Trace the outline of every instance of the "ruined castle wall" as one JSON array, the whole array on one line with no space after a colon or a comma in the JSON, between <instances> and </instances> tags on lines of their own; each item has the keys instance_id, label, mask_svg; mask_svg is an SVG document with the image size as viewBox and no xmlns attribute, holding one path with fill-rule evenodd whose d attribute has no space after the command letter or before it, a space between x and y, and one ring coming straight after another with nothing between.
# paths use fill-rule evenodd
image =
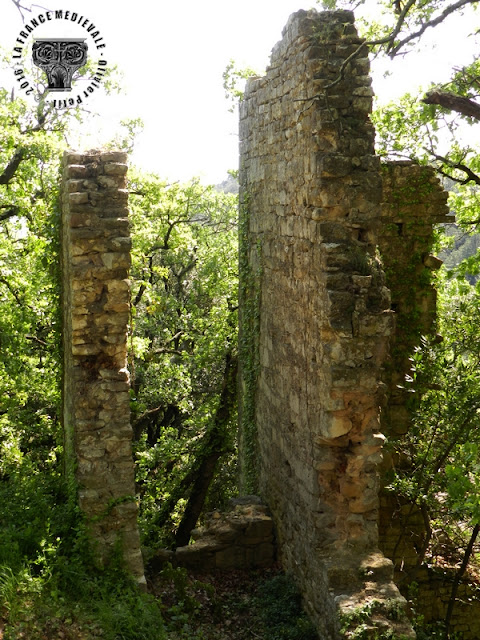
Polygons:
<instances>
[{"instance_id":1,"label":"ruined castle wall","mask_svg":"<svg viewBox=\"0 0 480 640\"><path fill-rule=\"evenodd\" d=\"M126 183L126 153L91 152L83 154L65 153L63 161L61 244L62 266L64 374L63 411L67 473L78 492L79 505L86 517L100 562L105 564L119 539L127 567L138 580L143 580L143 567L137 523L129 403L129 375L127 369L127 329L129 318L130 290L128 275L131 242L129 232Z\"/></svg>"},{"instance_id":2,"label":"ruined castle wall","mask_svg":"<svg viewBox=\"0 0 480 640\"><path fill-rule=\"evenodd\" d=\"M359 575L370 575L370 594L376 582L383 581L382 595L395 599L399 595L391 581L391 564L375 552L378 544L379 466L384 438L380 431L379 417L383 394L382 371L392 330L389 293L375 250L380 211L382 186L379 160L374 154L374 133L369 118L372 102L367 52L357 35L351 12L318 13L301 11L291 16L265 76L248 82L240 114L241 186L240 255L241 377L242 392L240 441L242 472L245 489L260 491L273 513L283 566L297 578L323 638L336 637L335 605L358 605L367 590ZM351 63L344 67L347 57L357 52Z\"/></svg>"},{"instance_id":3,"label":"ruined castle wall","mask_svg":"<svg viewBox=\"0 0 480 640\"><path fill-rule=\"evenodd\" d=\"M452 221L448 216L447 195L432 167L414 165L409 162L390 162L382 167L383 192L378 243L395 314L395 327L385 379L388 387L388 402L382 413L382 430L392 444L403 437L411 426L412 417L408 391L405 387L405 376L411 372L411 357L423 336L436 335L436 293L432 275L443 263L432 254L435 225ZM391 493L382 492L379 526L380 548L394 563L397 572L410 570L418 564L418 551L423 548L426 534L424 522L420 509ZM408 459L401 459L390 451L384 453L383 474L387 483L389 476L388 471L394 465L398 468L409 464Z\"/></svg>"},{"instance_id":4,"label":"ruined castle wall","mask_svg":"<svg viewBox=\"0 0 480 640\"><path fill-rule=\"evenodd\" d=\"M410 417L407 406L407 393L399 387L405 383L405 376L411 369L410 357L423 336L435 334L436 310L436 292L431 274L443 263L431 253L435 238L434 226L439 224L449 222L447 201L448 195L442 186L432 167L416 165L409 162L390 162L382 165L382 177L383 191L378 242L387 285L391 292L392 308L395 313L395 328L387 379L389 387L389 400L383 416L382 425L389 438L398 438L404 435L410 427Z\"/></svg>"}]
</instances>

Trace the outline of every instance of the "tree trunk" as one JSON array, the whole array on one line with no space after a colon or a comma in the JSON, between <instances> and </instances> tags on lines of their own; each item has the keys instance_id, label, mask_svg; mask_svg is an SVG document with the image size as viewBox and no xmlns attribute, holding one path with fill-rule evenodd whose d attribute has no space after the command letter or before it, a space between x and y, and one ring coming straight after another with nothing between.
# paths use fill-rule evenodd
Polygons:
<instances>
[{"instance_id":1,"label":"tree trunk","mask_svg":"<svg viewBox=\"0 0 480 640\"><path fill-rule=\"evenodd\" d=\"M480 105L472 100L452 93L439 90L433 90L428 92L422 102L429 104L438 105L466 116L471 117L477 120L480 120Z\"/></svg>"},{"instance_id":2,"label":"tree trunk","mask_svg":"<svg viewBox=\"0 0 480 640\"><path fill-rule=\"evenodd\" d=\"M213 479L218 460L226 451L228 447L228 423L235 405L237 393L236 382L238 364L237 358L228 353L226 357L226 363L222 391L212 427L206 434L200 450L197 471L186 507L175 537L175 543L177 547L188 545L191 532L195 526L203 507L207 493Z\"/></svg>"},{"instance_id":3,"label":"tree trunk","mask_svg":"<svg viewBox=\"0 0 480 640\"><path fill-rule=\"evenodd\" d=\"M472 554L474 545L480 531L480 524L476 524L473 528L469 542L465 551L462 563L455 576L452 589L445 620L445 636L448 640L449 634L449 629L459 584L461 579L467 568L470 558Z\"/></svg>"}]
</instances>

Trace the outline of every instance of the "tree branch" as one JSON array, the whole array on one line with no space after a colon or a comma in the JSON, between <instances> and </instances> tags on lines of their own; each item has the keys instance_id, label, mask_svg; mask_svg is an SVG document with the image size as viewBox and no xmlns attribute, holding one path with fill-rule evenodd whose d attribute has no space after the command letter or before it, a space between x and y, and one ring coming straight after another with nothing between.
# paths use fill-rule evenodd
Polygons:
<instances>
[{"instance_id":1,"label":"tree branch","mask_svg":"<svg viewBox=\"0 0 480 640\"><path fill-rule=\"evenodd\" d=\"M238 358L228 351L226 358L223 384L212 427L204 436L201 448L197 455L200 460L196 476L193 482L191 491L180 523L175 538L176 547L188 545L191 533L196 524L204 505L208 490L212 482L218 460L229 450L227 425L232 415L236 401L236 383L238 367Z\"/></svg>"},{"instance_id":2,"label":"tree branch","mask_svg":"<svg viewBox=\"0 0 480 640\"><path fill-rule=\"evenodd\" d=\"M133 307L137 307L141 300L144 293L146 289L146 285L142 282L139 289L133 302Z\"/></svg>"},{"instance_id":3,"label":"tree branch","mask_svg":"<svg viewBox=\"0 0 480 640\"><path fill-rule=\"evenodd\" d=\"M19 209L17 206L3 205L0 208L4 209L8 209L2 213L0 213L0 222L1 222L17 215L18 215Z\"/></svg>"},{"instance_id":4,"label":"tree branch","mask_svg":"<svg viewBox=\"0 0 480 640\"><path fill-rule=\"evenodd\" d=\"M454 581L452 586L452 590L447 610L445 621L445 630L446 638L449 638L449 630L457 593L460 581L466 570L472 554L475 542L480 532L480 525L476 523L471 533L470 539L466 547L462 563L455 576Z\"/></svg>"},{"instance_id":5,"label":"tree branch","mask_svg":"<svg viewBox=\"0 0 480 640\"><path fill-rule=\"evenodd\" d=\"M386 38L382 39L370 43L368 44L373 45L388 44L387 50L389 50L398 34L400 33L402 26L405 21L407 14L410 10L415 4L417 0L409 0L404 6L400 12L398 17L397 22L393 30Z\"/></svg>"},{"instance_id":6,"label":"tree branch","mask_svg":"<svg viewBox=\"0 0 480 640\"><path fill-rule=\"evenodd\" d=\"M459 0L445 9L440 15L433 19L422 24L420 29L410 34L401 40L394 46L395 39L398 37L408 13L414 6L417 0L408 0L405 4L399 15L395 26L387 36L376 40L366 41L360 44L357 49L344 60L341 66L337 78L323 88L324 92L334 87L342 81L347 67L362 51L364 47L372 47L386 45L386 51L391 58L395 57L406 44L419 37L425 32L427 28L436 26L442 22L452 13L466 5L480 2L480 0ZM320 98L322 94L319 93L309 98L294 100L297 101L306 102L313 101Z\"/></svg>"},{"instance_id":7,"label":"tree branch","mask_svg":"<svg viewBox=\"0 0 480 640\"><path fill-rule=\"evenodd\" d=\"M474 172L466 165L460 162L456 163L443 156L434 153L430 150L424 149L429 153L437 160L441 162L445 165L452 169L456 169L465 173L467 177L463 179L458 179L439 169L439 173L463 185L469 182L473 182L478 185L480 185L480 176Z\"/></svg>"},{"instance_id":8,"label":"tree branch","mask_svg":"<svg viewBox=\"0 0 480 640\"><path fill-rule=\"evenodd\" d=\"M25 149L21 148L15 151L15 152L0 176L0 185L8 184L13 177L25 155Z\"/></svg>"},{"instance_id":9,"label":"tree branch","mask_svg":"<svg viewBox=\"0 0 480 640\"><path fill-rule=\"evenodd\" d=\"M42 340L36 336L30 335L25 335L25 338L32 341L37 342L35 343L39 344L44 347L46 347L49 345L43 340Z\"/></svg>"},{"instance_id":10,"label":"tree branch","mask_svg":"<svg viewBox=\"0 0 480 640\"><path fill-rule=\"evenodd\" d=\"M23 12L25 11L31 13L32 13L33 9L33 7L37 7L41 9L48 10L50 10L48 8L43 6L44 5L31 4L30 7L25 6L22 4L22 0L12 0L13 3L19 11L22 18L23 22L25 22L25 16Z\"/></svg>"},{"instance_id":11,"label":"tree branch","mask_svg":"<svg viewBox=\"0 0 480 640\"><path fill-rule=\"evenodd\" d=\"M447 109L455 111L465 116L471 117L477 120L480 120L480 104L479 104L468 98L463 97L450 92L446 92L438 89L433 90L428 92L422 100L425 104L434 105L438 105Z\"/></svg>"},{"instance_id":12,"label":"tree branch","mask_svg":"<svg viewBox=\"0 0 480 640\"><path fill-rule=\"evenodd\" d=\"M173 268L172 267L172 271L173 275L177 278L179 284L183 279L191 270L195 268L197 261L196 257L193 255L194 256L190 256L190 262L181 269L178 273L173 270Z\"/></svg>"},{"instance_id":13,"label":"tree branch","mask_svg":"<svg viewBox=\"0 0 480 640\"><path fill-rule=\"evenodd\" d=\"M19 11L23 21L25 21L25 17L22 11L26 11L30 12L33 10L30 8L26 7L21 4L21 0L12 0L13 3Z\"/></svg>"},{"instance_id":14,"label":"tree branch","mask_svg":"<svg viewBox=\"0 0 480 640\"><path fill-rule=\"evenodd\" d=\"M14 289L7 279L2 276L1 278L0 276L0 284L4 284L8 290L15 299L20 306L23 306L23 301L20 296L18 292Z\"/></svg>"},{"instance_id":15,"label":"tree branch","mask_svg":"<svg viewBox=\"0 0 480 640\"><path fill-rule=\"evenodd\" d=\"M386 45L386 51L391 58L395 57L404 46L413 40L420 37L429 27L433 27L441 23L450 15L464 6L471 4L476 4L479 0L459 0L445 9L442 13L435 18L422 24L421 28L402 39L394 46L395 40L399 34L405 21L407 14L415 4L417 0L409 0L405 4L399 15L395 26L391 32L383 38L362 43L342 64L339 75L335 80L324 88L328 89L339 83L344 75L346 66L360 53L364 46L372 47L377 46Z\"/></svg>"},{"instance_id":16,"label":"tree branch","mask_svg":"<svg viewBox=\"0 0 480 640\"><path fill-rule=\"evenodd\" d=\"M436 26L442 22L451 14L465 6L471 4L475 4L480 1L480 0L456 0L458 1L449 6L439 15L437 17L422 24L421 28L405 37L393 48L388 47L389 55L392 58L408 43L417 38L421 37L428 28ZM399 28L395 34L397 27L396 27L389 38L392 45L394 39L399 32ZM400 16L397 25L398 25L402 16Z\"/></svg>"}]
</instances>

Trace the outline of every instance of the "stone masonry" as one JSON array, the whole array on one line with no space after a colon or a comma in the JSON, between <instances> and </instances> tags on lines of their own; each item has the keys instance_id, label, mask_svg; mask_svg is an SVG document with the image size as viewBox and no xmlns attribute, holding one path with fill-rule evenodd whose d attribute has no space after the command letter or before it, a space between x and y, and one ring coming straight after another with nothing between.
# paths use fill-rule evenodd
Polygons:
<instances>
[{"instance_id":1,"label":"stone masonry","mask_svg":"<svg viewBox=\"0 0 480 640\"><path fill-rule=\"evenodd\" d=\"M436 334L436 291L432 283L432 273L441 266L442 261L431 254L434 238L434 225L453 221L448 215L447 193L442 187L432 167L413 165L409 162L390 162L382 165L382 178L383 192L381 208L381 222L378 235L378 244L386 277L386 283L391 292L391 307L395 314L395 328L386 380L389 387L389 400L382 417L383 429L389 438L401 438L410 428L410 419L404 387L405 377L411 370L410 357L423 336Z\"/></svg>"},{"instance_id":2,"label":"stone masonry","mask_svg":"<svg viewBox=\"0 0 480 640\"><path fill-rule=\"evenodd\" d=\"M391 292L392 308L395 312L395 329L385 379L388 386L388 401L382 413L382 430L392 444L401 439L411 426L411 417L408 399L409 392L405 389L405 376L411 372L410 358L423 336L436 335L436 292L432 282L432 273L442 265L441 261L431 254L434 237L434 225L452 221L448 218L447 195L431 167L417 166L407 162L386 163L382 168L383 188L381 223L378 241L388 286ZM379 525L380 548L394 563L398 578L417 566L419 552L424 546L426 535L424 522L420 509L390 493L382 492ZM409 461L406 456L400 457L393 449L383 455L382 475L387 481L391 467L408 467ZM417 577L411 573L410 581Z\"/></svg>"},{"instance_id":3,"label":"stone masonry","mask_svg":"<svg viewBox=\"0 0 480 640\"><path fill-rule=\"evenodd\" d=\"M350 11L321 13L300 11L290 17L264 77L249 80L240 112L240 334L241 370L240 442L242 478L245 492L258 492L272 510L282 564L298 581L323 640L339 637L338 617L368 605L376 609L372 627L406 638L416 637L403 613L405 603L393 581L393 565L379 550L378 528L384 437L381 416L395 382L393 372L404 366L392 364L391 351L396 317L381 255L389 252L387 225L399 236L406 234L413 220L403 220L393 200L395 175L417 172L416 168L383 170L374 151L374 132L369 116L373 103L367 48L357 34ZM418 215L445 214L445 195L435 195L429 207L422 205ZM441 188L430 174L425 177L430 189L412 188L423 203ZM429 250L419 248L419 269L423 271ZM400 251L409 252L408 245L400 240ZM431 288L422 292L419 298L431 296ZM425 318L433 308L425 302ZM401 261L415 260L405 252ZM388 614L393 603L396 614Z\"/></svg>"},{"instance_id":4,"label":"stone masonry","mask_svg":"<svg viewBox=\"0 0 480 640\"><path fill-rule=\"evenodd\" d=\"M167 561L176 566L181 566L196 571L209 571L240 569L245 570L269 567L275 563L275 545L272 519L267 508L254 496L248 496L241 499L234 500L229 511L225 512L214 511L207 515L204 524L192 531L193 544L177 548L174 552L164 549L156 550L149 562L149 568L154 569L161 568Z\"/></svg>"},{"instance_id":5,"label":"stone masonry","mask_svg":"<svg viewBox=\"0 0 480 640\"><path fill-rule=\"evenodd\" d=\"M63 390L63 413L67 474L77 493L79 504L86 517L96 548L98 560L103 565L119 542L128 569L140 582L144 581L143 567L137 523L129 403L129 375L127 369L127 330L129 318L130 292L128 277L131 244L128 218L126 180L126 153L93 151L85 154L65 153L63 163L61 243L62 257L64 379Z\"/></svg>"}]
</instances>

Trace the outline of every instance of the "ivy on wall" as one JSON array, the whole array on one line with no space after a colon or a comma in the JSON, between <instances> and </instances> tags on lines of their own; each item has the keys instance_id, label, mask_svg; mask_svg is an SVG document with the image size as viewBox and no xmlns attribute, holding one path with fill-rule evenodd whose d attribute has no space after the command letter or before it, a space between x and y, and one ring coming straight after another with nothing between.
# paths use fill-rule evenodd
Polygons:
<instances>
[{"instance_id":1,"label":"ivy on wall","mask_svg":"<svg viewBox=\"0 0 480 640\"><path fill-rule=\"evenodd\" d=\"M250 218L248 194L244 194L239 209L239 292L240 314L239 349L241 366L239 379L240 389L240 408L239 417L240 439L240 486L243 493L254 494L258 493L258 446L256 420L256 410L255 397L260 366L259 351L260 319L261 290L260 283L262 274L261 245L251 247L248 238L248 233ZM251 251L256 252L253 260L248 259Z\"/></svg>"}]
</instances>

